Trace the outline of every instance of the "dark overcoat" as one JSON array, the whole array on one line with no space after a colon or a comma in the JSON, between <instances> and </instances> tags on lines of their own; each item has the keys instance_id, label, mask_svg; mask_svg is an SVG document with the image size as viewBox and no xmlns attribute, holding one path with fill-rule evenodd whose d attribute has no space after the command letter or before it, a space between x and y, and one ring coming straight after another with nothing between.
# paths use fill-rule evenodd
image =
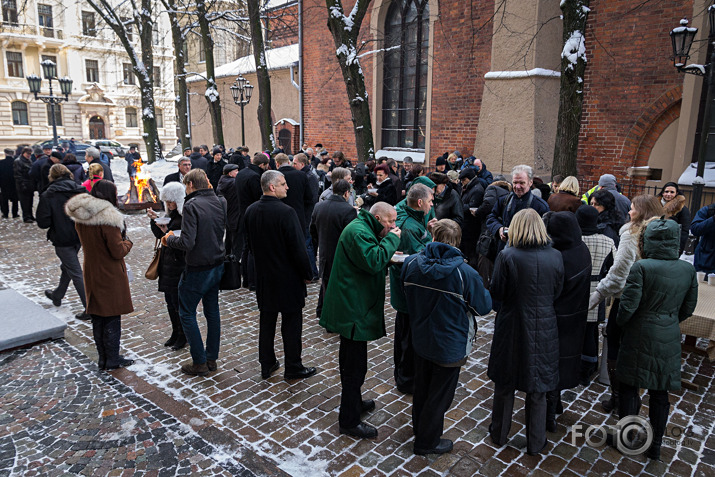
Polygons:
<instances>
[{"instance_id":1,"label":"dark overcoat","mask_svg":"<svg viewBox=\"0 0 715 477\"><path fill-rule=\"evenodd\" d=\"M553 247L561 253L564 270L564 283L561 293L554 303L558 326L559 346L559 382L558 389L569 389L578 385L582 351L588 314L588 305L590 293L590 281L592 273L592 263L589 249L583 241L581 231L575 213L565 212L548 212L543 219L547 225L547 230L553 241Z\"/></svg>"},{"instance_id":2,"label":"dark overcoat","mask_svg":"<svg viewBox=\"0 0 715 477\"><path fill-rule=\"evenodd\" d=\"M325 200L316 205L312 215L311 228L311 236L318 240L319 260L319 269L321 278L328 279L329 277L338 242L343 229L353 220L358 217L356 209L352 206L342 197L333 194Z\"/></svg>"},{"instance_id":3,"label":"dark overcoat","mask_svg":"<svg viewBox=\"0 0 715 477\"><path fill-rule=\"evenodd\" d=\"M313 194L306 174L289 165L284 165L277 170L284 175L288 187L287 196L281 201L295 210L297 214L301 228L305 236L305 231L310 223L312 210L314 202Z\"/></svg>"},{"instance_id":4,"label":"dark overcoat","mask_svg":"<svg viewBox=\"0 0 715 477\"><path fill-rule=\"evenodd\" d=\"M507 247L497 255L490 291L493 300L503 302L497 314L488 367L488 377L495 383L524 392L547 392L556 389L559 381L559 343L557 319L554 304L563 289L564 271L561 254L548 245L540 248L525 248Z\"/></svg>"},{"instance_id":5,"label":"dark overcoat","mask_svg":"<svg viewBox=\"0 0 715 477\"><path fill-rule=\"evenodd\" d=\"M293 312L300 310L305 306L306 288L305 281L310 280L313 276L305 245L304 233L300 226L295 210L283 203L278 198L265 195L246 210L244 221L247 232L248 246L255 258L256 278L256 296L259 309L264 311Z\"/></svg>"}]
</instances>

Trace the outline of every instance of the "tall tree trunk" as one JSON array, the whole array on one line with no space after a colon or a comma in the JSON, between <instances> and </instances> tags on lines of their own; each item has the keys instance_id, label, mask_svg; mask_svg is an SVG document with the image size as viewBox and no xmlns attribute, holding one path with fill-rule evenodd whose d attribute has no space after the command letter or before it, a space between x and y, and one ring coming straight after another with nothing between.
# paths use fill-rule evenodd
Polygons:
<instances>
[{"instance_id":1,"label":"tall tree trunk","mask_svg":"<svg viewBox=\"0 0 715 477\"><path fill-rule=\"evenodd\" d=\"M552 175L577 176L577 155L582 113L583 99L584 75L586 67L585 44L585 32L589 8L589 0L565 0L560 3L563 14L563 41L564 47L562 52L558 122L553 164Z\"/></svg>"},{"instance_id":2,"label":"tall tree trunk","mask_svg":"<svg viewBox=\"0 0 715 477\"><path fill-rule=\"evenodd\" d=\"M188 102L186 78L186 73L184 51L185 37L178 16L175 0L161 0L168 13L171 27L172 37L175 54L175 64L176 112L179 130L180 141L183 149L191 146L188 123Z\"/></svg>"},{"instance_id":3,"label":"tall tree trunk","mask_svg":"<svg viewBox=\"0 0 715 477\"><path fill-rule=\"evenodd\" d=\"M271 112L272 105L271 100L271 93L270 78L265 53L265 46L263 36L263 30L260 15L260 4L259 0L247 0L250 27L254 58L255 60L259 95L258 100L257 113L261 137L262 146L264 150L272 151L276 146L276 142L273 130L273 124Z\"/></svg>"},{"instance_id":4,"label":"tall tree trunk","mask_svg":"<svg viewBox=\"0 0 715 477\"><path fill-rule=\"evenodd\" d=\"M357 0L349 16L345 16L341 0L326 0L326 5L328 9L328 27L333 36L338 61L340 65L345 85L351 113L359 162L364 162L374 158L375 152L370 112L364 78L357 54L356 44L362 22L371 0Z\"/></svg>"},{"instance_id":5,"label":"tall tree trunk","mask_svg":"<svg viewBox=\"0 0 715 477\"><path fill-rule=\"evenodd\" d=\"M214 54L214 44L210 29L209 21L206 17L207 13L207 8L204 0L196 0L196 6L197 16L204 49L206 70L206 84L207 88L205 94L211 118L214 144L219 145L225 145L224 142L220 98L215 79Z\"/></svg>"},{"instance_id":6,"label":"tall tree trunk","mask_svg":"<svg viewBox=\"0 0 715 477\"><path fill-rule=\"evenodd\" d=\"M141 59L129 38L128 31L121 18L118 10L106 0L86 0L89 4L100 16L105 23L111 27L124 47L130 59L134 73L139 83L141 104L142 108L143 136L147 152L146 156L149 163L153 163L158 158L162 157L161 147L156 122L153 83L153 48L152 39L154 22L151 13L153 11L152 0L141 0L142 9L132 9L132 24L136 26L139 35L141 48Z\"/></svg>"}]
</instances>

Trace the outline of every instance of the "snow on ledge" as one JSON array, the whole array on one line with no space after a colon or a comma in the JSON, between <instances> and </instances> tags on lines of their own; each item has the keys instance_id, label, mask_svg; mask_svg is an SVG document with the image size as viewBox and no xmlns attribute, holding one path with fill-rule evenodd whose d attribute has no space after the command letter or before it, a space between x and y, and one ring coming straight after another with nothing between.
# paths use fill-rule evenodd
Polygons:
<instances>
[{"instance_id":1,"label":"snow on ledge","mask_svg":"<svg viewBox=\"0 0 715 477\"><path fill-rule=\"evenodd\" d=\"M423 150L399 149L401 150L387 150L381 149L376 152L375 158L386 157L394 159L399 162L403 162L404 158L408 156L412 158L414 163L425 163L425 154Z\"/></svg>"},{"instance_id":2,"label":"snow on ledge","mask_svg":"<svg viewBox=\"0 0 715 477\"><path fill-rule=\"evenodd\" d=\"M490 71L484 75L484 79L519 79L533 77L552 77L557 78L561 76L560 72L552 70L540 68L535 68L530 70L510 71Z\"/></svg>"},{"instance_id":3,"label":"snow on ledge","mask_svg":"<svg viewBox=\"0 0 715 477\"><path fill-rule=\"evenodd\" d=\"M298 126L301 124L300 123L290 118L282 118L275 123L274 126L279 126L277 125L282 124L285 122L286 122L294 126Z\"/></svg>"},{"instance_id":4,"label":"snow on ledge","mask_svg":"<svg viewBox=\"0 0 715 477\"><path fill-rule=\"evenodd\" d=\"M298 64L299 58L299 53L298 44L294 44L278 48L266 50L265 54L267 66L269 71L285 69ZM215 78L232 77L254 73L256 72L255 56L252 54L237 59L231 62L215 68ZM205 70L200 75L190 75L186 78L188 83L200 81L205 81Z\"/></svg>"}]
</instances>

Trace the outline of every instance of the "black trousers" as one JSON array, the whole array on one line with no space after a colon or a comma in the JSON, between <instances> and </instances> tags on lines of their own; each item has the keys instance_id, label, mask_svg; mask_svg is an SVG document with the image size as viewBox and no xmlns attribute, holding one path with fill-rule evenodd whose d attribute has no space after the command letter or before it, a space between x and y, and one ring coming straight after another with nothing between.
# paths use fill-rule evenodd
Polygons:
<instances>
[{"instance_id":1,"label":"black trousers","mask_svg":"<svg viewBox=\"0 0 715 477\"><path fill-rule=\"evenodd\" d=\"M420 449L431 449L437 446L443 433L444 416L452 403L459 377L460 367L442 367L415 354L414 358L415 370L415 390L413 398L413 408L412 415L413 427L416 437L414 447Z\"/></svg>"},{"instance_id":2,"label":"black trousers","mask_svg":"<svg viewBox=\"0 0 715 477\"><path fill-rule=\"evenodd\" d=\"M244 241L241 258L241 267L243 282L243 287L246 288L255 287L256 282L255 267L255 263L253 255L249 251L247 243Z\"/></svg>"},{"instance_id":3,"label":"black trousers","mask_svg":"<svg viewBox=\"0 0 715 477\"><path fill-rule=\"evenodd\" d=\"M527 452L538 453L546 443L545 427L546 423L546 393L526 393L525 412L527 447ZM501 446L506 443L511 426L515 388L495 383L492 416L492 421L490 427L490 433L494 443Z\"/></svg>"},{"instance_id":4,"label":"black trousers","mask_svg":"<svg viewBox=\"0 0 715 477\"><path fill-rule=\"evenodd\" d=\"M92 314L92 319L93 335L98 354L98 364L101 369L118 366L121 358L119 352L120 348L121 326L121 317L118 315L105 317Z\"/></svg>"},{"instance_id":5,"label":"black trousers","mask_svg":"<svg viewBox=\"0 0 715 477\"><path fill-rule=\"evenodd\" d=\"M0 211L4 217L8 217L10 210L10 202L11 204L13 217L18 217L18 206L19 202L16 193L10 193L10 191L0 191Z\"/></svg>"},{"instance_id":6,"label":"black trousers","mask_svg":"<svg viewBox=\"0 0 715 477\"><path fill-rule=\"evenodd\" d=\"M285 358L285 373L300 371L303 367L301 358L302 348L302 310L290 312L281 312L281 333L283 341ZM277 324L278 312L261 310L260 312L259 333L259 360L262 370L268 370L276 361L276 357L274 349L274 344L276 328Z\"/></svg>"},{"instance_id":7,"label":"black trousers","mask_svg":"<svg viewBox=\"0 0 715 477\"><path fill-rule=\"evenodd\" d=\"M670 406L667 390L655 390L649 389L648 393L650 397L649 408L649 418L651 426L653 430L653 444L660 447L667 424ZM633 386L620 383L620 407L619 411L621 419L629 415L638 415L640 408L641 402L639 394L639 388Z\"/></svg>"},{"instance_id":8,"label":"black trousers","mask_svg":"<svg viewBox=\"0 0 715 477\"><path fill-rule=\"evenodd\" d=\"M172 328L172 337L183 337L184 333L179 312L179 297L178 286L177 288L164 292L165 300Z\"/></svg>"},{"instance_id":9,"label":"black trousers","mask_svg":"<svg viewBox=\"0 0 715 477\"><path fill-rule=\"evenodd\" d=\"M367 370L367 341L356 341L340 336L339 366L342 390L339 412L339 423L341 427L351 428L356 426L361 422L360 418L362 402L361 388L364 383Z\"/></svg>"},{"instance_id":10,"label":"black trousers","mask_svg":"<svg viewBox=\"0 0 715 477\"><path fill-rule=\"evenodd\" d=\"M606 327L608 350L608 354L607 359L612 360L617 360L621 339L621 328L617 325L616 319L620 302L620 299L615 299L609 315Z\"/></svg>"},{"instance_id":11,"label":"black trousers","mask_svg":"<svg viewBox=\"0 0 715 477\"><path fill-rule=\"evenodd\" d=\"M320 287L318 300L316 308L316 317L320 318L322 311L324 296L326 292L328 285L330 275L330 271L322 272L321 281L321 285Z\"/></svg>"},{"instance_id":12,"label":"black trousers","mask_svg":"<svg viewBox=\"0 0 715 477\"><path fill-rule=\"evenodd\" d=\"M582 362L587 363L595 369L597 367L598 359L598 322L588 322L585 329L582 353Z\"/></svg>"},{"instance_id":13,"label":"black trousers","mask_svg":"<svg viewBox=\"0 0 715 477\"><path fill-rule=\"evenodd\" d=\"M408 390L412 392L415 386L415 366L414 351L411 338L411 329L409 315L398 311L395 320L394 343L394 376L396 384L401 390Z\"/></svg>"},{"instance_id":14,"label":"black trousers","mask_svg":"<svg viewBox=\"0 0 715 477\"><path fill-rule=\"evenodd\" d=\"M34 219L33 211L33 207L34 191L22 192L18 191L18 196L20 204L22 210L22 214L23 220Z\"/></svg>"}]
</instances>

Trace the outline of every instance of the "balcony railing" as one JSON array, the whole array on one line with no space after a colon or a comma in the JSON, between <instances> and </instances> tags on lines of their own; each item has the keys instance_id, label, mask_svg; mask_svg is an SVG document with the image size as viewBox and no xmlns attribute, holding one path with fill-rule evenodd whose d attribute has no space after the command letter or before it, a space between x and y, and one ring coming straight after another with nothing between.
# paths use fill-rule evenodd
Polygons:
<instances>
[{"instance_id":1,"label":"balcony railing","mask_svg":"<svg viewBox=\"0 0 715 477\"><path fill-rule=\"evenodd\" d=\"M63 39L63 31L56 28L43 27L35 24L27 24L11 22L0 22L0 34L26 35L41 36L48 38Z\"/></svg>"}]
</instances>

